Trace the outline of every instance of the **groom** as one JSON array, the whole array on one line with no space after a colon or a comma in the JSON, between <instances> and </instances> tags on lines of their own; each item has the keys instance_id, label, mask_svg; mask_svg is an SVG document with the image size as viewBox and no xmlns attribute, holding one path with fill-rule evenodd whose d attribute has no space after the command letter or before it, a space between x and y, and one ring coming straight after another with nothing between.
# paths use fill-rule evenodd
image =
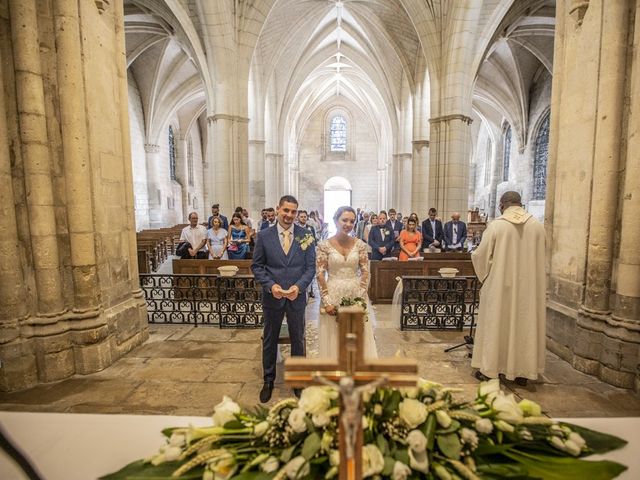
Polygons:
<instances>
[{"instance_id":1,"label":"groom","mask_svg":"<svg viewBox=\"0 0 640 480\"><path fill-rule=\"evenodd\" d=\"M315 245L303 240L308 231L294 224L297 215L298 203L294 196L286 195L280 199L277 209L277 222L275 228L264 229L258 233L253 257L252 270L256 280L263 288L262 298L264 321L263 344L263 372L264 384L260 394L260 402L265 403L270 400L276 375L276 363L279 335L284 315L286 314L291 341L291 351L293 356L305 356L304 334L305 326L304 318L306 303L306 291L315 274ZM299 396L299 390L294 388L294 393Z\"/></svg>"}]
</instances>

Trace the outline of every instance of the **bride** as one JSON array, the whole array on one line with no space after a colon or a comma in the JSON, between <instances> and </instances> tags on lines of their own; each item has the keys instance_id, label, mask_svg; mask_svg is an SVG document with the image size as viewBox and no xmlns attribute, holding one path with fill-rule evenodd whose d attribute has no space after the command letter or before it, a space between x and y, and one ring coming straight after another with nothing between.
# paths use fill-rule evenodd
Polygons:
<instances>
[{"instance_id":1,"label":"bride","mask_svg":"<svg viewBox=\"0 0 640 480\"><path fill-rule=\"evenodd\" d=\"M321 358L337 358L337 345L339 329L337 322L337 308L343 298L352 298L360 297L366 300L368 321L364 325L364 357L369 359L377 358L376 349L372 326L374 319L373 310L367 296L369 277L368 252L367 245L362 241L350 235L354 228L356 216L355 210L348 206L342 206L335 212L334 219L337 229L337 234L318 244L316 252L317 258L316 274L320 290L323 309L319 319L319 354Z\"/></svg>"}]
</instances>

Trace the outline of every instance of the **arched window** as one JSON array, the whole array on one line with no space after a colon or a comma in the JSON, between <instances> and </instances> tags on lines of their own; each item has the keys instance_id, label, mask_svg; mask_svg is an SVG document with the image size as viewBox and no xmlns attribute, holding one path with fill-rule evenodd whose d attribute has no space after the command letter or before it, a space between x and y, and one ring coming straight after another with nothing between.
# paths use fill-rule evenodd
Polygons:
<instances>
[{"instance_id":1,"label":"arched window","mask_svg":"<svg viewBox=\"0 0 640 480\"><path fill-rule=\"evenodd\" d=\"M550 116L548 112L540 125L535 142L533 173L533 200L544 200L546 196L546 180L548 152Z\"/></svg>"},{"instance_id":2,"label":"arched window","mask_svg":"<svg viewBox=\"0 0 640 480\"><path fill-rule=\"evenodd\" d=\"M332 118L330 126L330 152L346 152L347 138L347 123L345 118L341 115L337 115Z\"/></svg>"},{"instance_id":3,"label":"arched window","mask_svg":"<svg viewBox=\"0 0 640 480\"><path fill-rule=\"evenodd\" d=\"M511 145L512 135L511 126L509 125L505 133L504 142L504 147L503 152L504 150L503 161L503 181L509 181L509 165L510 159Z\"/></svg>"},{"instance_id":4,"label":"arched window","mask_svg":"<svg viewBox=\"0 0 640 480\"><path fill-rule=\"evenodd\" d=\"M191 136L189 136L187 144L187 154L188 176L188 184L193 187L194 184L194 177L193 154L193 144Z\"/></svg>"},{"instance_id":5,"label":"arched window","mask_svg":"<svg viewBox=\"0 0 640 480\"><path fill-rule=\"evenodd\" d=\"M177 180L176 173L176 151L173 128L169 126L168 138L169 148L169 171L171 180Z\"/></svg>"}]
</instances>

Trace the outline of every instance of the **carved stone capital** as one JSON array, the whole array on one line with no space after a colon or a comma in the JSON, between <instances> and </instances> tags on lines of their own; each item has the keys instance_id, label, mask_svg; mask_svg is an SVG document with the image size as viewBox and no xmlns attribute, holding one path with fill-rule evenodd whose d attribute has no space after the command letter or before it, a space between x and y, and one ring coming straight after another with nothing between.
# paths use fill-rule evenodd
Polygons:
<instances>
[{"instance_id":1,"label":"carved stone capital","mask_svg":"<svg viewBox=\"0 0 640 480\"><path fill-rule=\"evenodd\" d=\"M435 124L443 122L447 122L455 120L459 120L468 125L472 124L473 120L471 117L461 114L451 114L442 116L430 118L429 121L430 124Z\"/></svg>"},{"instance_id":2,"label":"carved stone capital","mask_svg":"<svg viewBox=\"0 0 640 480\"><path fill-rule=\"evenodd\" d=\"M413 140L412 143L414 150L419 153L423 148L428 148L430 144L430 140Z\"/></svg>"},{"instance_id":3,"label":"carved stone capital","mask_svg":"<svg viewBox=\"0 0 640 480\"><path fill-rule=\"evenodd\" d=\"M207 117L208 122L215 123L220 120L229 120L233 122L244 123L249 123L250 119L249 118L233 115L219 113L221 114L216 114Z\"/></svg>"},{"instance_id":4,"label":"carved stone capital","mask_svg":"<svg viewBox=\"0 0 640 480\"><path fill-rule=\"evenodd\" d=\"M155 144L145 144L144 147L146 153L159 153L160 151L160 146Z\"/></svg>"}]
</instances>

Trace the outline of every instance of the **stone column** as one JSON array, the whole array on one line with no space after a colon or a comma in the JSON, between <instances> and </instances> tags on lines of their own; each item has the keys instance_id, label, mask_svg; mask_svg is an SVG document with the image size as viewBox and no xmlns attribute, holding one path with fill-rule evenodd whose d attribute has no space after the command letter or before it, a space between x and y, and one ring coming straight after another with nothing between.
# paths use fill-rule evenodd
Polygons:
<instances>
[{"instance_id":1,"label":"stone column","mask_svg":"<svg viewBox=\"0 0 640 480\"><path fill-rule=\"evenodd\" d=\"M391 201L388 197L387 172L387 168L378 168L377 172L378 194L378 203L376 211L380 211L382 209L387 209L391 206L389 202Z\"/></svg>"},{"instance_id":2,"label":"stone column","mask_svg":"<svg viewBox=\"0 0 640 480\"><path fill-rule=\"evenodd\" d=\"M11 0L9 4L12 40L14 53L14 65L21 146L24 168L27 206L30 220L31 243L39 312L48 316L62 313L65 308L62 293L59 257L51 176L51 164L48 139L38 36L34 31L38 23L36 4L35 0Z\"/></svg>"},{"instance_id":3,"label":"stone column","mask_svg":"<svg viewBox=\"0 0 640 480\"><path fill-rule=\"evenodd\" d=\"M86 182L92 175L89 159L89 152L82 59L77 0L55 0L54 7L57 64L57 72L64 169L67 219L71 257L71 266L74 285L74 311L81 312L92 310L97 312L100 302L95 245L95 238L91 184Z\"/></svg>"},{"instance_id":4,"label":"stone column","mask_svg":"<svg viewBox=\"0 0 640 480\"><path fill-rule=\"evenodd\" d=\"M430 139L429 188L429 205L435 207L442 218L447 218L454 212L466 212L468 208L468 182L470 139L469 127L472 122L471 117L461 114L451 114L429 119L431 128Z\"/></svg>"},{"instance_id":5,"label":"stone column","mask_svg":"<svg viewBox=\"0 0 640 480\"><path fill-rule=\"evenodd\" d=\"M412 185L406 180L411 178L412 170L412 154L410 153L394 154L395 173L394 178L394 205L399 212L403 213L404 217L410 214L413 207L411 203L412 193Z\"/></svg>"},{"instance_id":6,"label":"stone column","mask_svg":"<svg viewBox=\"0 0 640 480\"><path fill-rule=\"evenodd\" d=\"M236 206L248 207L249 201L249 177L247 143L248 133L248 118L219 113L208 117L213 149L211 154L214 159L214 172L211 176L214 195L218 200L222 212L232 212Z\"/></svg>"},{"instance_id":7,"label":"stone column","mask_svg":"<svg viewBox=\"0 0 640 480\"><path fill-rule=\"evenodd\" d=\"M417 213L419 218L424 218L427 214L429 207L429 140L414 140L412 143L413 148L411 180L412 181L411 196L411 209Z\"/></svg>"},{"instance_id":8,"label":"stone column","mask_svg":"<svg viewBox=\"0 0 640 480\"><path fill-rule=\"evenodd\" d=\"M273 153L267 153L265 156L265 202L266 206L276 206L282 193L283 188L281 182L283 175L282 169L283 154Z\"/></svg>"},{"instance_id":9,"label":"stone column","mask_svg":"<svg viewBox=\"0 0 640 480\"><path fill-rule=\"evenodd\" d=\"M157 228L163 226L162 213L162 194L159 182L159 168L161 160L160 155L160 146L155 144L145 144L144 147L146 156L147 178L148 200L149 224L150 228Z\"/></svg>"},{"instance_id":10,"label":"stone column","mask_svg":"<svg viewBox=\"0 0 640 480\"><path fill-rule=\"evenodd\" d=\"M600 68L594 148L589 234L587 254L585 299L583 307L587 311L598 314L609 312L609 301L611 285L615 225L617 220L614 207L618 201L618 184L620 157L620 136L623 114L623 109L628 22L628 5L626 1L617 1L607 5L603 11L604 19L602 23L601 44L606 47L606 53L602 52L600 58Z\"/></svg>"},{"instance_id":11,"label":"stone column","mask_svg":"<svg viewBox=\"0 0 640 480\"><path fill-rule=\"evenodd\" d=\"M491 166L492 166L490 188L489 202L487 208L488 219L493 219L500 215L498 208L499 201L498 194L498 184L502 182L502 161L504 154L504 145L503 138L501 135L495 137L497 138L495 147L493 150L493 156Z\"/></svg>"},{"instance_id":12,"label":"stone column","mask_svg":"<svg viewBox=\"0 0 640 480\"><path fill-rule=\"evenodd\" d=\"M253 215L257 218L258 214L266 205L265 195L266 191L265 186L266 181L265 174L265 140L249 140L249 194L250 200L249 207Z\"/></svg>"}]
</instances>

